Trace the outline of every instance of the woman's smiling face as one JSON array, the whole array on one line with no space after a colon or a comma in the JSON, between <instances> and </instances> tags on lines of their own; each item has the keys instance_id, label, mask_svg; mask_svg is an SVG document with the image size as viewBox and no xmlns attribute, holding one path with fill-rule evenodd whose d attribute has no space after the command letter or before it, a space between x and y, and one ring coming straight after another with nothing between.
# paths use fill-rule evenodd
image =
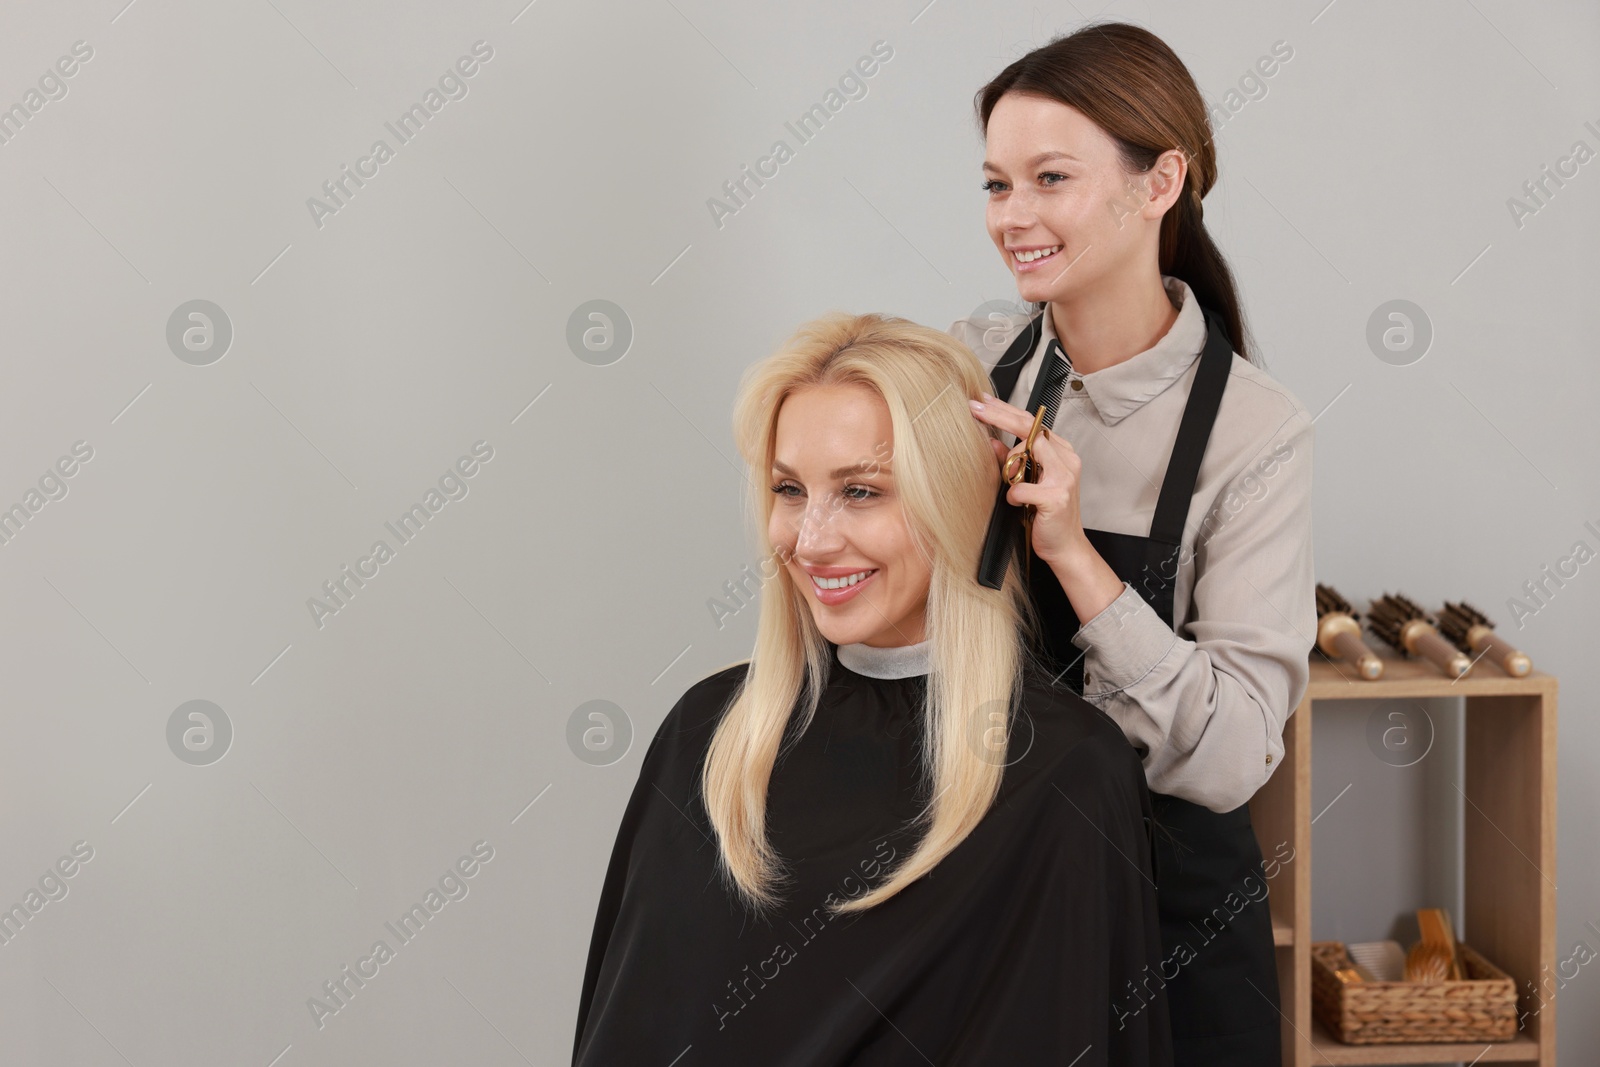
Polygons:
<instances>
[{"instance_id":1,"label":"woman's smiling face","mask_svg":"<svg viewBox=\"0 0 1600 1067\"><path fill-rule=\"evenodd\" d=\"M925 610L931 575L929 563L914 545L892 474L893 435L888 406L878 393L865 385L806 386L788 395L780 408L775 429L772 486L776 497L769 521L768 538L809 605L822 636L835 644L863 643L879 647L904 646L925 639Z\"/></svg>"},{"instance_id":2,"label":"woman's smiling face","mask_svg":"<svg viewBox=\"0 0 1600 1067\"><path fill-rule=\"evenodd\" d=\"M1058 101L1028 93L1008 92L994 105L986 128L985 189L989 195L985 224L1014 277L1022 300L1053 301L1092 290L1100 279L1120 276L1154 254L1159 245L1161 219L1183 185L1186 170L1181 154L1174 149L1159 157L1148 173L1128 173L1112 138L1082 112Z\"/></svg>"}]
</instances>

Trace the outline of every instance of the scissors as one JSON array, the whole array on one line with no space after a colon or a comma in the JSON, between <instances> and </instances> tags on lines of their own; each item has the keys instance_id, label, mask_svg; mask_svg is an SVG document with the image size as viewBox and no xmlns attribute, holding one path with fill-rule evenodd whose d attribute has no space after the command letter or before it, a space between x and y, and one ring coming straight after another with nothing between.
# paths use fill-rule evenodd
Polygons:
<instances>
[{"instance_id":1,"label":"scissors","mask_svg":"<svg viewBox=\"0 0 1600 1067\"><path fill-rule=\"evenodd\" d=\"M1010 486L1025 482L1036 483L1044 471L1042 464L1035 459L1032 450L1035 441L1042 429L1047 405L1041 404L1037 411L1031 428L1026 438L1022 451L1008 456L1003 467L1003 477ZM1023 543L1025 549L1031 548L1031 527L1036 508L1032 505L1023 505L1022 521L1024 534ZM1025 557L1027 572L1031 578L1031 551Z\"/></svg>"}]
</instances>

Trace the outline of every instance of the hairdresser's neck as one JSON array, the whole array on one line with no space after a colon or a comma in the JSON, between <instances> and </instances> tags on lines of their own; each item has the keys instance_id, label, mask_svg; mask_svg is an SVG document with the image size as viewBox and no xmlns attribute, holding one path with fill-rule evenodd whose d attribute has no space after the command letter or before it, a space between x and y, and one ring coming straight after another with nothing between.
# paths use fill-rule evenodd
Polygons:
<instances>
[{"instance_id":1,"label":"hairdresser's neck","mask_svg":"<svg viewBox=\"0 0 1600 1067\"><path fill-rule=\"evenodd\" d=\"M1151 270L1103 278L1090 288L1050 302L1051 323L1077 374L1087 374L1113 366L1153 347L1168 331L1179 315L1167 295L1158 270L1152 266Z\"/></svg>"}]
</instances>

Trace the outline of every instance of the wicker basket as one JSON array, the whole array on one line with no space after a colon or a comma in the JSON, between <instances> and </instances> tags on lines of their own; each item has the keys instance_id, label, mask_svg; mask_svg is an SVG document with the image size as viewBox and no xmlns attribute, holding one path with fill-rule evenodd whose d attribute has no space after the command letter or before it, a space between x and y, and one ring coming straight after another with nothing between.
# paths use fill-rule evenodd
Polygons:
<instances>
[{"instance_id":1,"label":"wicker basket","mask_svg":"<svg viewBox=\"0 0 1600 1067\"><path fill-rule=\"evenodd\" d=\"M1344 983L1334 975L1334 967L1351 965L1341 942L1314 942L1311 947L1313 1009L1318 1020L1336 1039L1349 1044L1479 1041L1487 1042L1512 1040L1517 1030L1517 993L1514 980L1465 943L1459 943L1460 957L1469 979L1427 983L1401 981Z\"/></svg>"}]
</instances>

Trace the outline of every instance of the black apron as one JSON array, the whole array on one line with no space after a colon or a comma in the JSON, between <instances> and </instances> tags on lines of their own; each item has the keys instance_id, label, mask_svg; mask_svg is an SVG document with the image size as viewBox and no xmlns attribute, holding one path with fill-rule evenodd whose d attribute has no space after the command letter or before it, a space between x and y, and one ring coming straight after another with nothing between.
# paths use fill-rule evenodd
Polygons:
<instances>
[{"instance_id":1,"label":"black apron","mask_svg":"<svg viewBox=\"0 0 1600 1067\"><path fill-rule=\"evenodd\" d=\"M1260 849L1251 823L1248 802L1227 814L1151 791L1156 827L1154 859L1163 947L1162 971L1170 1010L1175 1067L1281 1067L1281 1029L1276 959ZM1174 589L1182 535L1203 456L1231 368L1232 346L1215 313L1204 308L1209 333L1162 484L1148 537L1085 528L1086 538L1118 575L1140 593L1162 619L1175 628ZM1042 623L1044 654L1074 693L1083 689L1083 653L1070 641L1081 625L1054 573L1029 547L1028 586ZM995 397L1008 398L1042 334L1041 311L990 371ZM1115 990L1113 1002L1137 1009L1130 990Z\"/></svg>"}]
</instances>

